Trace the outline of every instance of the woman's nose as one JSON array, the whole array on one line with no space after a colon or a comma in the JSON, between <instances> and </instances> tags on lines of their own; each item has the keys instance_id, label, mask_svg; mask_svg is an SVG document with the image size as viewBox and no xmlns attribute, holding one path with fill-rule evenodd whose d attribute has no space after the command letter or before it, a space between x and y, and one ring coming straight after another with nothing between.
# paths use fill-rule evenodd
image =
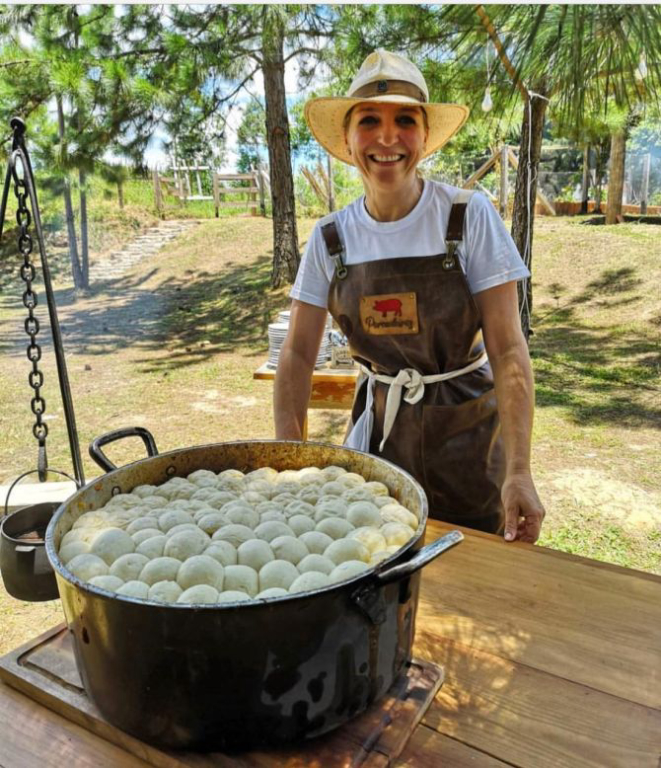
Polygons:
<instances>
[{"instance_id":1,"label":"woman's nose","mask_svg":"<svg viewBox=\"0 0 661 768\"><path fill-rule=\"evenodd\" d=\"M399 133L397 123L393 121L382 121L379 139L384 146L389 146L396 143L399 138Z\"/></svg>"}]
</instances>

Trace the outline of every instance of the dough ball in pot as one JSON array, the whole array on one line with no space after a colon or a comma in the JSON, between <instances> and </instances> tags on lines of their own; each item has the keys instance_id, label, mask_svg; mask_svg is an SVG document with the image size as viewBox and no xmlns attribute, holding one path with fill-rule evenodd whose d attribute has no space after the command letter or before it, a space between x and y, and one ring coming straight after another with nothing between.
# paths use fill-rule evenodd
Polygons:
<instances>
[{"instance_id":1,"label":"dough ball in pot","mask_svg":"<svg viewBox=\"0 0 661 768\"><path fill-rule=\"evenodd\" d=\"M212 604L219 602L219 592L214 588L205 584L199 584L185 590L177 599L176 603L187 604Z\"/></svg>"},{"instance_id":2,"label":"dough ball in pot","mask_svg":"<svg viewBox=\"0 0 661 768\"><path fill-rule=\"evenodd\" d=\"M346 474L347 470L341 467L333 465L329 465L321 470L324 477L327 481L333 481L338 479L342 475Z\"/></svg>"},{"instance_id":3,"label":"dough ball in pot","mask_svg":"<svg viewBox=\"0 0 661 768\"><path fill-rule=\"evenodd\" d=\"M161 581L154 584L149 588L148 599L166 603L175 603L183 590L176 581Z\"/></svg>"},{"instance_id":4,"label":"dough ball in pot","mask_svg":"<svg viewBox=\"0 0 661 768\"><path fill-rule=\"evenodd\" d=\"M94 577L108 574L108 566L106 562L98 556L91 554L80 554L71 559L67 564L67 569L75 576L82 581L88 581Z\"/></svg>"},{"instance_id":5,"label":"dough ball in pot","mask_svg":"<svg viewBox=\"0 0 661 768\"><path fill-rule=\"evenodd\" d=\"M301 515L309 517L313 517L315 512L315 507L311 504L305 501L299 499L288 503L285 508L285 513L288 518Z\"/></svg>"},{"instance_id":6,"label":"dough ball in pot","mask_svg":"<svg viewBox=\"0 0 661 768\"><path fill-rule=\"evenodd\" d=\"M133 540L136 547L136 552L138 546L143 542L149 539L154 537L163 536L161 529L153 528L155 529L146 528L135 532L130 536Z\"/></svg>"},{"instance_id":7,"label":"dough ball in pot","mask_svg":"<svg viewBox=\"0 0 661 768\"><path fill-rule=\"evenodd\" d=\"M109 574L119 578L124 582L128 582L134 580L138 580L142 571L150 560L144 555L136 552L124 555L116 560L110 568Z\"/></svg>"},{"instance_id":8,"label":"dough ball in pot","mask_svg":"<svg viewBox=\"0 0 661 768\"><path fill-rule=\"evenodd\" d=\"M301 534L299 538L306 546L310 553L319 554L323 554L327 548L334 541L331 537L317 530Z\"/></svg>"},{"instance_id":9,"label":"dough ball in pot","mask_svg":"<svg viewBox=\"0 0 661 768\"><path fill-rule=\"evenodd\" d=\"M223 526L214 533L212 537L212 541L227 541L236 548L246 541L252 540L255 536L255 532L250 528L246 526L238 524L228 524Z\"/></svg>"},{"instance_id":10,"label":"dough ball in pot","mask_svg":"<svg viewBox=\"0 0 661 768\"><path fill-rule=\"evenodd\" d=\"M192 523L185 523L174 526L169 529L165 535L167 540L173 536L179 533L186 531L192 531L196 533L200 531L200 529L196 524Z\"/></svg>"},{"instance_id":11,"label":"dough ball in pot","mask_svg":"<svg viewBox=\"0 0 661 768\"><path fill-rule=\"evenodd\" d=\"M347 512L347 506L343 499L339 497L322 497L316 505L314 518L317 523L324 519L334 517L345 517Z\"/></svg>"},{"instance_id":12,"label":"dough ball in pot","mask_svg":"<svg viewBox=\"0 0 661 768\"><path fill-rule=\"evenodd\" d=\"M275 509L271 509L260 514L260 523L269 522L274 521L287 523L287 518L283 512Z\"/></svg>"},{"instance_id":13,"label":"dough ball in pot","mask_svg":"<svg viewBox=\"0 0 661 768\"><path fill-rule=\"evenodd\" d=\"M373 553L379 551L385 550L387 546L387 541L379 529L375 527L361 527L352 531L348 534L348 538L357 540L361 543L370 551L370 560Z\"/></svg>"},{"instance_id":14,"label":"dough ball in pot","mask_svg":"<svg viewBox=\"0 0 661 768\"><path fill-rule=\"evenodd\" d=\"M224 569L214 558L204 555L197 555L190 558L183 562L177 574L176 580L180 587L184 590L199 584L205 584L213 587L219 591L223 590L224 573Z\"/></svg>"},{"instance_id":15,"label":"dough ball in pot","mask_svg":"<svg viewBox=\"0 0 661 768\"><path fill-rule=\"evenodd\" d=\"M294 536L284 535L271 540L270 545L277 560L286 560L295 565L307 555L309 551L303 542Z\"/></svg>"},{"instance_id":16,"label":"dough ball in pot","mask_svg":"<svg viewBox=\"0 0 661 768\"><path fill-rule=\"evenodd\" d=\"M329 577L331 583L338 583L352 578L368 570L370 567L367 563L359 560L349 560L339 564L331 573Z\"/></svg>"},{"instance_id":17,"label":"dough ball in pot","mask_svg":"<svg viewBox=\"0 0 661 768\"><path fill-rule=\"evenodd\" d=\"M267 599L286 596L290 593L286 590L278 587L274 587L261 591L256 597L256 599Z\"/></svg>"},{"instance_id":18,"label":"dough ball in pot","mask_svg":"<svg viewBox=\"0 0 661 768\"><path fill-rule=\"evenodd\" d=\"M172 509L162 513L158 519L159 528L165 533L170 529L177 525L184 524L194 524L194 520L192 516L186 512L180 509Z\"/></svg>"},{"instance_id":19,"label":"dough ball in pot","mask_svg":"<svg viewBox=\"0 0 661 768\"><path fill-rule=\"evenodd\" d=\"M237 555L237 549L227 541L218 540L213 542L205 549L203 554L212 557L223 566L232 565L237 564L238 560Z\"/></svg>"},{"instance_id":20,"label":"dough ball in pot","mask_svg":"<svg viewBox=\"0 0 661 768\"><path fill-rule=\"evenodd\" d=\"M252 529L259 525L260 521L259 514L250 506L244 501L233 501L223 506L221 512L224 516L229 524L236 524L245 526Z\"/></svg>"},{"instance_id":21,"label":"dough ball in pot","mask_svg":"<svg viewBox=\"0 0 661 768\"><path fill-rule=\"evenodd\" d=\"M226 590L219 594L217 603L226 603L241 602L250 601L251 597L247 593L237 590Z\"/></svg>"},{"instance_id":22,"label":"dough ball in pot","mask_svg":"<svg viewBox=\"0 0 661 768\"><path fill-rule=\"evenodd\" d=\"M340 483L346 488L358 487L365 484L366 482L365 478L361 475L353 472L346 472L345 474L340 474L336 481Z\"/></svg>"},{"instance_id":23,"label":"dough ball in pot","mask_svg":"<svg viewBox=\"0 0 661 768\"><path fill-rule=\"evenodd\" d=\"M323 497L333 496L334 497L341 497L346 489L340 482L336 481L329 481L324 484L321 488L321 493Z\"/></svg>"},{"instance_id":24,"label":"dough ball in pot","mask_svg":"<svg viewBox=\"0 0 661 768\"><path fill-rule=\"evenodd\" d=\"M210 538L200 530L183 531L174 535L166 541L164 548L164 556L177 559L183 561L193 556L201 554L210 543Z\"/></svg>"},{"instance_id":25,"label":"dough ball in pot","mask_svg":"<svg viewBox=\"0 0 661 768\"><path fill-rule=\"evenodd\" d=\"M146 583L139 580L132 580L122 585L115 593L119 595L141 599L148 599L149 587Z\"/></svg>"},{"instance_id":26,"label":"dough ball in pot","mask_svg":"<svg viewBox=\"0 0 661 768\"><path fill-rule=\"evenodd\" d=\"M288 590L299 574L298 570L291 562L284 560L275 560L263 566L259 573L259 591L263 591L275 587L279 587Z\"/></svg>"},{"instance_id":27,"label":"dough ball in pot","mask_svg":"<svg viewBox=\"0 0 661 768\"><path fill-rule=\"evenodd\" d=\"M383 523L396 522L406 525L414 530L417 529L419 522L416 516L406 508L396 503L386 505L380 508L380 513Z\"/></svg>"},{"instance_id":28,"label":"dough ball in pot","mask_svg":"<svg viewBox=\"0 0 661 768\"><path fill-rule=\"evenodd\" d=\"M247 566L257 572L267 563L275 559L274 553L269 543L261 539L253 539L242 544L237 548L237 559L239 564Z\"/></svg>"},{"instance_id":29,"label":"dough ball in pot","mask_svg":"<svg viewBox=\"0 0 661 768\"><path fill-rule=\"evenodd\" d=\"M150 586L160 581L176 581L178 571L182 564L180 560L171 557L163 556L150 561L145 565L140 574L139 580Z\"/></svg>"},{"instance_id":30,"label":"dough ball in pot","mask_svg":"<svg viewBox=\"0 0 661 768\"><path fill-rule=\"evenodd\" d=\"M297 577L288 590L291 593L297 593L306 592L322 588L328 586L331 582L328 575L321 572L309 571Z\"/></svg>"},{"instance_id":31,"label":"dough ball in pot","mask_svg":"<svg viewBox=\"0 0 661 768\"><path fill-rule=\"evenodd\" d=\"M252 597L256 595L259 590L259 583L257 571L245 565L232 565L225 568L224 577L224 586L226 590L234 590L244 592Z\"/></svg>"},{"instance_id":32,"label":"dough ball in pot","mask_svg":"<svg viewBox=\"0 0 661 768\"><path fill-rule=\"evenodd\" d=\"M127 526L126 531L129 535L132 535L138 531L150 529L159 528L158 521L158 517L149 515L139 517L134 520Z\"/></svg>"},{"instance_id":33,"label":"dough ball in pot","mask_svg":"<svg viewBox=\"0 0 661 768\"><path fill-rule=\"evenodd\" d=\"M329 536L335 540L347 537L354 530L354 526L347 520L341 517L330 517L322 520L316 525L316 530L321 532Z\"/></svg>"},{"instance_id":34,"label":"dough ball in pot","mask_svg":"<svg viewBox=\"0 0 661 768\"><path fill-rule=\"evenodd\" d=\"M298 514L289 518L287 522L288 525L297 537L304 533L315 530L315 521L306 515Z\"/></svg>"},{"instance_id":35,"label":"dough ball in pot","mask_svg":"<svg viewBox=\"0 0 661 768\"><path fill-rule=\"evenodd\" d=\"M187 477L188 482L195 484L200 488L205 487L214 487L217 485L218 479L217 475L212 471L204 469L199 469L189 474Z\"/></svg>"},{"instance_id":36,"label":"dough ball in pot","mask_svg":"<svg viewBox=\"0 0 661 768\"><path fill-rule=\"evenodd\" d=\"M81 541L72 541L60 548L59 552L59 556L61 560L65 565L77 555L89 553L90 545L84 541L80 540Z\"/></svg>"},{"instance_id":37,"label":"dough ball in pot","mask_svg":"<svg viewBox=\"0 0 661 768\"><path fill-rule=\"evenodd\" d=\"M270 522L261 523L255 528L254 535L259 538L269 542L280 536L293 536L294 532L287 524L275 521Z\"/></svg>"},{"instance_id":38,"label":"dough ball in pot","mask_svg":"<svg viewBox=\"0 0 661 768\"><path fill-rule=\"evenodd\" d=\"M380 531L387 541L388 546L392 546L396 545L400 547L406 544L415 534L415 530L404 524L396 522L392 522L381 525Z\"/></svg>"},{"instance_id":39,"label":"dough ball in pot","mask_svg":"<svg viewBox=\"0 0 661 768\"><path fill-rule=\"evenodd\" d=\"M210 536L228 522L223 513L210 511L210 512L203 515L196 520L198 527L205 533Z\"/></svg>"},{"instance_id":40,"label":"dough ball in pot","mask_svg":"<svg viewBox=\"0 0 661 768\"><path fill-rule=\"evenodd\" d=\"M124 584L123 580L115 576L107 574L109 575L94 576L89 582L92 585L111 592L115 592Z\"/></svg>"},{"instance_id":41,"label":"dough ball in pot","mask_svg":"<svg viewBox=\"0 0 661 768\"><path fill-rule=\"evenodd\" d=\"M371 482L366 482L365 487L367 489L375 496L389 496L390 492L388 488L384 483L377 481L369 481Z\"/></svg>"},{"instance_id":42,"label":"dough ball in pot","mask_svg":"<svg viewBox=\"0 0 661 768\"><path fill-rule=\"evenodd\" d=\"M370 552L365 546L355 539L340 539L332 543L324 552L324 556L331 560L337 565L349 560L360 561L368 563L370 558Z\"/></svg>"},{"instance_id":43,"label":"dough ball in pot","mask_svg":"<svg viewBox=\"0 0 661 768\"><path fill-rule=\"evenodd\" d=\"M356 527L361 527L368 526L379 527L382 523L378 507L371 502L361 501L350 503L346 513L346 519Z\"/></svg>"},{"instance_id":44,"label":"dough ball in pot","mask_svg":"<svg viewBox=\"0 0 661 768\"><path fill-rule=\"evenodd\" d=\"M298 571L302 574L311 571L316 571L328 575L335 569L336 565L332 560L320 554L309 554L297 564Z\"/></svg>"},{"instance_id":45,"label":"dough ball in pot","mask_svg":"<svg viewBox=\"0 0 661 768\"><path fill-rule=\"evenodd\" d=\"M131 493L136 496L142 499L151 496L153 496L156 490L156 486L147 484L142 484L132 489Z\"/></svg>"},{"instance_id":46,"label":"dough ball in pot","mask_svg":"<svg viewBox=\"0 0 661 768\"><path fill-rule=\"evenodd\" d=\"M166 535L163 534L151 537L136 546L136 554L140 554L145 556L149 559L154 559L163 555L164 547L167 540Z\"/></svg>"}]
</instances>

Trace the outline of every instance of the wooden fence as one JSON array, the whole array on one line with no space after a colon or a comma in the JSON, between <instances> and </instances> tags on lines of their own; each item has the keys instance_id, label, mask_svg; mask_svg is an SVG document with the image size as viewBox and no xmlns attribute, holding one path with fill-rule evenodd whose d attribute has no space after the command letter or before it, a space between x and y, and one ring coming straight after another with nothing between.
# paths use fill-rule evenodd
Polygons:
<instances>
[{"instance_id":1,"label":"wooden fence","mask_svg":"<svg viewBox=\"0 0 661 768\"><path fill-rule=\"evenodd\" d=\"M175 205L182 206L189 201L209 200L214 202L215 216L219 217L220 208L239 207L250 209L252 214L256 216L259 208L262 216L266 216L266 193L271 193L267 175L260 170L244 174L224 174L212 171L212 195L203 195L199 172L212 170L205 166L180 166L171 170L172 176L165 176L154 169L153 177L155 204L160 216L164 217L168 197L175 198ZM191 188L190 171L196 172L198 193L193 195ZM247 182L247 186L230 186L230 182ZM227 199L238 195L247 195L247 200Z\"/></svg>"}]
</instances>

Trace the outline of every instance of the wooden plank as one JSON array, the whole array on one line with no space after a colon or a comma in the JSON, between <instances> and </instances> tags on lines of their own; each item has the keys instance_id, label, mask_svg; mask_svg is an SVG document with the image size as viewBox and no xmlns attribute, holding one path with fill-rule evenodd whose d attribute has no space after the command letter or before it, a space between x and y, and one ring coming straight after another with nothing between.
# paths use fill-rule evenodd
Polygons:
<instances>
[{"instance_id":1,"label":"wooden plank","mask_svg":"<svg viewBox=\"0 0 661 768\"><path fill-rule=\"evenodd\" d=\"M119 730L106 721L86 697L75 664L70 633L65 626L61 625L0 659L0 672L3 679L41 703L134 755L158 768L216 768L240 765L249 768L272 768L319 765L329 768L343 768L347 766L374 768L387 765L398 756L442 685L444 672L436 664L412 662L403 674L398 677L381 701L337 730L319 738L276 750L255 750L231 756L220 753L198 753L162 750L144 743Z\"/></svg>"},{"instance_id":2,"label":"wooden plank","mask_svg":"<svg viewBox=\"0 0 661 768\"><path fill-rule=\"evenodd\" d=\"M513 765L528 768L556 768L561 765L576 768L602 768L620 766L628 768L658 768L661 751L661 712L595 690L507 660L497 655L475 650L424 630L415 648L426 648L446 669L447 681L424 719L425 725ZM502 646L495 637L492 645L500 651Z\"/></svg>"},{"instance_id":3,"label":"wooden plank","mask_svg":"<svg viewBox=\"0 0 661 768\"><path fill-rule=\"evenodd\" d=\"M540 189L538 184L536 192L536 196L549 215L556 216L556 211L552 204ZM508 147L508 155L512 166L516 171L518 168L518 161L512 149Z\"/></svg>"},{"instance_id":4,"label":"wooden plank","mask_svg":"<svg viewBox=\"0 0 661 768\"><path fill-rule=\"evenodd\" d=\"M425 627L436 637L455 641L479 650L498 653L502 657L640 704L661 710L661 577L600 563L531 545L504 542L501 537L466 530L467 536L463 543L425 570L419 609L419 627ZM428 539L434 539L452 527L433 520L428 526Z\"/></svg>"},{"instance_id":5,"label":"wooden plank","mask_svg":"<svg viewBox=\"0 0 661 768\"><path fill-rule=\"evenodd\" d=\"M245 208L252 207L253 203L250 201L229 201L225 202L221 202L219 207L240 207ZM224 189L222 192L223 196L228 190Z\"/></svg>"},{"instance_id":6,"label":"wooden plank","mask_svg":"<svg viewBox=\"0 0 661 768\"><path fill-rule=\"evenodd\" d=\"M343 383L339 381L313 381L309 405L314 408L323 409L346 409L351 408L354 400L355 392L355 381L348 383Z\"/></svg>"},{"instance_id":7,"label":"wooden plank","mask_svg":"<svg viewBox=\"0 0 661 768\"><path fill-rule=\"evenodd\" d=\"M339 384L355 384L359 374L358 369L334 368L328 367L314 370L312 377L313 384L320 382L335 382ZM276 369L271 368L265 363L253 372L253 379L258 380L274 380L276 375Z\"/></svg>"},{"instance_id":8,"label":"wooden plank","mask_svg":"<svg viewBox=\"0 0 661 768\"><path fill-rule=\"evenodd\" d=\"M415 731L402 754L395 764L399 768L506 768L512 764L502 762L472 747L438 732L424 724Z\"/></svg>"},{"instance_id":9,"label":"wooden plank","mask_svg":"<svg viewBox=\"0 0 661 768\"><path fill-rule=\"evenodd\" d=\"M499 211L501 218L506 219L508 212L508 200L509 196L508 181L508 172L509 168L508 159L508 153L507 146L504 144L500 151L500 182L499 205Z\"/></svg>"},{"instance_id":10,"label":"wooden plank","mask_svg":"<svg viewBox=\"0 0 661 768\"><path fill-rule=\"evenodd\" d=\"M476 181L477 181L489 171L497 161L499 157L498 153L495 153L481 166L462 184L462 188L466 189L470 189Z\"/></svg>"}]
</instances>

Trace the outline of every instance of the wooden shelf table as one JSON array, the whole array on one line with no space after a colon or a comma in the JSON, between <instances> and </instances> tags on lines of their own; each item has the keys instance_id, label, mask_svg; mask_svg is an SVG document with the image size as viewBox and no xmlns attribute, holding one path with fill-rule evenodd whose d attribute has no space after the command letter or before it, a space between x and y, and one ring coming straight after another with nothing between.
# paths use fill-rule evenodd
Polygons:
<instances>
[{"instance_id":1,"label":"wooden shelf table","mask_svg":"<svg viewBox=\"0 0 661 768\"><path fill-rule=\"evenodd\" d=\"M350 409L353 403L355 388L359 373L358 368L348 369L336 369L329 367L314 369L312 377L312 389L308 408L316 409ZM271 381L275 380L276 369L270 367L265 363L252 373L255 380ZM307 417L303 429L303 439L307 440Z\"/></svg>"},{"instance_id":2,"label":"wooden shelf table","mask_svg":"<svg viewBox=\"0 0 661 768\"><path fill-rule=\"evenodd\" d=\"M420 768L659 768L661 756L661 577L519 543L505 543L502 538L464 529L465 540L423 570L414 655L444 666L444 684L395 765ZM60 768L65 765L100 768L137 768L147 763L0 683L0 765L4 768ZM430 520L426 540L440 537L450 526ZM218 765L243 765L239 755L236 760L224 758ZM183 765L175 758L166 763L173 768Z\"/></svg>"}]
</instances>

